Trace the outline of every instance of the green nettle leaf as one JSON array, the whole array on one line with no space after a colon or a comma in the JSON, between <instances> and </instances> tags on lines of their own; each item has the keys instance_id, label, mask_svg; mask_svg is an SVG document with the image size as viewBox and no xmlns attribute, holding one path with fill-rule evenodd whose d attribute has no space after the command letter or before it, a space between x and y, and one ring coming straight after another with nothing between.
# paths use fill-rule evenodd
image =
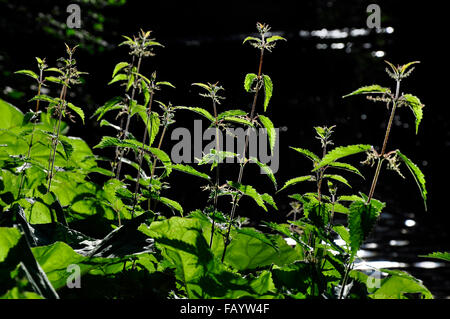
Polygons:
<instances>
[{"instance_id":1,"label":"green nettle leaf","mask_svg":"<svg viewBox=\"0 0 450 319\"><path fill-rule=\"evenodd\" d=\"M172 163L170 158L168 154L162 150L157 148L151 147L147 149L161 161L165 168L168 176L171 173L172 169ZM143 144L141 143L140 143L141 145Z\"/></svg>"},{"instance_id":2,"label":"green nettle leaf","mask_svg":"<svg viewBox=\"0 0 450 319\"><path fill-rule=\"evenodd\" d=\"M257 77L258 77L257 75L253 73L248 73L250 74L246 74L244 82L244 89L248 92L252 91L251 90L252 85Z\"/></svg>"},{"instance_id":3,"label":"green nettle leaf","mask_svg":"<svg viewBox=\"0 0 450 319\"><path fill-rule=\"evenodd\" d=\"M98 108L92 116L92 117L96 117L94 116L99 115L97 119L97 121L101 119L106 113L112 110L122 109L120 108L122 108L121 101L122 103L122 98L120 97L114 97L103 105L103 106Z\"/></svg>"},{"instance_id":4,"label":"green nettle leaf","mask_svg":"<svg viewBox=\"0 0 450 319\"><path fill-rule=\"evenodd\" d=\"M266 43L274 42L275 41L281 40L288 41L285 38L277 35L273 35L275 36L272 36L266 39Z\"/></svg>"},{"instance_id":5,"label":"green nettle leaf","mask_svg":"<svg viewBox=\"0 0 450 319\"><path fill-rule=\"evenodd\" d=\"M85 115L84 114L83 110L79 107L76 106L69 102L68 104L67 102L67 107L74 111L77 115L79 115L82 120L83 124L84 124Z\"/></svg>"},{"instance_id":6,"label":"green nettle leaf","mask_svg":"<svg viewBox=\"0 0 450 319\"><path fill-rule=\"evenodd\" d=\"M358 89L348 94L343 96L343 98L350 96L362 94L369 94L382 93L382 94L391 92L389 88L385 88L380 86L381 85L372 85L368 86L365 86Z\"/></svg>"},{"instance_id":7,"label":"green nettle leaf","mask_svg":"<svg viewBox=\"0 0 450 319\"><path fill-rule=\"evenodd\" d=\"M264 111L266 112L267 107L272 96L273 92L273 84L269 76L267 75L263 75L264 86L265 90Z\"/></svg>"},{"instance_id":8,"label":"green nettle leaf","mask_svg":"<svg viewBox=\"0 0 450 319\"><path fill-rule=\"evenodd\" d=\"M254 124L248 120L244 118L232 116L226 116L221 119L224 121L229 122L246 125L247 126L254 127Z\"/></svg>"},{"instance_id":9,"label":"green nettle leaf","mask_svg":"<svg viewBox=\"0 0 450 319\"><path fill-rule=\"evenodd\" d=\"M210 91L210 87L207 85L203 83L192 83L192 85L198 86L203 88L204 89L209 92Z\"/></svg>"},{"instance_id":10,"label":"green nettle leaf","mask_svg":"<svg viewBox=\"0 0 450 319\"><path fill-rule=\"evenodd\" d=\"M118 72L129 65L129 63L125 62L120 62L115 66L112 76L112 78L114 78Z\"/></svg>"},{"instance_id":11,"label":"green nettle leaf","mask_svg":"<svg viewBox=\"0 0 450 319\"><path fill-rule=\"evenodd\" d=\"M266 193L265 193L261 195L261 197L267 204L271 205L274 209L278 210L278 209L274 200L272 196Z\"/></svg>"},{"instance_id":12,"label":"green nettle leaf","mask_svg":"<svg viewBox=\"0 0 450 319\"><path fill-rule=\"evenodd\" d=\"M400 71L402 73L404 73L411 65L416 64L421 62L419 61L414 61L409 63L408 63L402 66L402 67Z\"/></svg>"},{"instance_id":13,"label":"green nettle leaf","mask_svg":"<svg viewBox=\"0 0 450 319\"><path fill-rule=\"evenodd\" d=\"M243 40L243 44L244 43L248 41L262 42L261 41L261 39L255 37L249 36L247 37Z\"/></svg>"},{"instance_id":14,"label":"green nettle leaf","mask_svg":"<svg viewBox=\"0 0 450 319\"><path fill-rule=\"evenodd\" d=\"M292 149L304 155L308 158L314 162L320 162L320 158L312 152L306 149L301 148L289 147Z\"/></svg>"},{"instance_id":15,"label":"green nettle leaf","mask_svg":"<svg viewBox=\"0 0 450 319\"><path fill-rule=\"evenodd\" d=\"M55 67L51 67L46 69L43 71L48 72L56 72L62 75L64 75L64 72L61 70Z\"/></svg>"},{"instance_id":16,"label":"green nettle leaf","mask_svg":"<svg viewBox=\"0 0 450 319\"><path fill-rule=\"evenodd\" d=\"M51 82L66 86L68 86L64 81L59 78L53 76L49 76L44 78L46 79L44 80Z\"/></svg>"},{"instance_id":17,"label":"green nettle leaf","mask_svg":"<svg viewBox=\"0 0 450 319\"><path fill-rule=\"evenodd\" d=\"M327 165L334 168L336 168L346 170L354 173L360 176L364 179L365 179L364 177L357 168L351 165L346 163L336 162L332 162Z\"/></svg>"},{"instance_id":18,"label":"green nettle leaf","mask_svg":"<svg viewBox=\"0 0 450 319\"><path fill-rule=\"evenodd\" d=\"M326 173L323 177L327 179L331 179L337 181L338 181L346 185L351 188L351 186L345 178L339 175L327 174Z\"/></svg>"},{"instance_id":19,"label":"green nettle leaf","mask_svg":"<svg viewBox=\"0 0 450 319\"><path fill-rule=\"evenodd\" d=\"M258 165L265 174L266 175L267 175L274 185L275 189L277 188L277 183L274 175L273 172L269 166L260 162L256 157L250 157L250 160Z\"/></svg>"},{"instance_id":20,"label":"green nettle leaf","mask_svg":"<svg viewBox=\"0 0 450 319\"><path fill-rule=\"evenodd\" d=\"M37 80L39 79L38 75L34 72L30 70L20 70L13 73L17 74L21 74L26 75L33 78L33 79Z\"/></svg>"},{"instance_id":21,"label":"green nettle leaf","mask_svg":"<svg viewBox=\"0 0 450 319\"><path fill-rule=\"evenodd\" d=\"M22 124L24 116L22 112L19 109L5 101L1 99L0 100L0 129L9 129L18 126L20 127Z\"/></svg>"},{"instance_id":22,"label":"green nettle leaf","mask_svg":"<svg viewBox=\"0 0 450 319\"><path fill-rule=\"evenodd\" d=\"M397 270L384 269L380 269L381 272L389 274L389 276L381 281L381 286L375 290L373 294L368 296L374 299L410 299L406 294L420 294L421 299L433 299L431 292L425 287L421 281L407 273L403 271Z\"/></svg>"},{"instance_id":23,"label":"green nettle leaf","mask_svg":"<svg viewBox=\"0 0 450 319\"><path fill-rule=\"evenodd\" d=\"M10 249L17 245L22 235L18 229L14 228L12 228L0 227L0 262L3 262L6 258Z\"/></svg>"},{"instance_id":24,"label":"green nettle leaf","mask_svg":"<svg viewBox=\"0 0 450 319\"><path fill-rule=\"evenodd\" d=\"M366 204L364 200L361 199L353 202L349 207L348 224L350 234L350 238L351 248L353 256L355 256L360 247L371 231L376 222L377 219L385 205L385 204L377 200L373 199L371 200L370 204Z\"/></svg>"},{"instance_id":25,"label":"green nettle leaf","mask_svg":"<svg viewBox=\"0 0 450 319\"><path fill-rule=\"evenodd\" d=\"M265 202L261 194L260 194L250 185L245 185L235 182L231 181L227 181L228 185L229 185L234 188L240 192L244 195L251 197L255 202L267 212L267 208L264 203Z\"/></svg>"},{"instance_id":26,"label":"green nettle leaf","mask_svg":"<svg viewBox=\"0 0 450 319\"><path fill-rule=\"evenodd\" d=\"M162 85L167 86L174 88L176 88L173 84L167 81L159 81L161 82L157 82L156 85L158 86Z\"/></svg>"},{"instance_id":27,"label":"green nettle leaf","mask_svg":"<svg viewBox=\"0 0 450 319\"><path fill-rule=\"evenodd\" d=\"M339 159L352 155L370 150L373 147L370 145L356 144L358 145L351 145L342 147L338 147L328 152L313 170L314 171L316 171L322 167L323 167Z\"/></svg>"},{"instance_id":28,"label":"green nettle leaf","mask_svg":"<svg viewBox=\"0 0 450 319\"><path fill-rule=\"evenodd\" d=\"M316 181L316 180L315 176L311 175L306 175L308 176L302 176L290 179L285 184L278 192L288 187L296 184L301 182L310 181Z\"/></svg>"},{"instance_id":29,"label":"green nettle leaf","mask_svg":"<svg viewBox=\"0 0 450 319\"><path fill-rule=\"evenodd\" d=\"M261 123L267 131L267 133L271 150L272 153L274 150L275 145L276 141L276 131L272 122L269 118L263 115L259 115L259 118Z\"/></svg>"},{"instance_id":30,"label":"green nettle leaf","mask_svg":"<svg viewBox=\"0 0 450 319\"><path fill-rule=\"evenodd\" d=\"M407 104L413 112L416 120L415 119L416 131L416 135L418 132L418 128L421 121L423 117L423 110L422 110L424 106L421 102L416 96L410 94L406 94L403 96Z\"/></svg>"},{"instance_id":31,"label":"green nettle leaf","mask_svg":"<svg viewBox=\"0 0 450 319\"><path fill-rule=\"evenodd\" d=\"M424 174L422 172L412 161L398 150L396 152L397 154L400 158L406 165L412 174L418 186L424 201L425 210L427 210L427 203L426 205L427 197L427 192L425 183L426 183Z\"/></svg>"},{"instance_id":32,"label":"green nettle leaf","mask_svg":"<svg viewBox=\"0 0 450 319\"><path fill-rule=\"evenodd\" d=\"M434 252L427 255L419 255L419 257L432 258L438 259L450 262L450 253L448 252Z\"/></svg>"},{"instance_id":33,"label":"green nettle leaf","mask_svg":"<svg viewBox=\"0 0 450 319\"><path fill-rule=\"evenodd\" d=\"M198 171L192 167L188 165L178 164L171 166L173 170L181 171L182 172L195 176L208 180L212 179L210 177L210 176L204 173L202 173Z\"/></svg>"},{"instance_id":34,"label":"green nettle leaf","mask_svg":"<svg viewBox=\"0 0 450 319\"><path fill-rule=\"evenodd\" d=\"M174 210L178 211L183 217L183 209L181 205L177 202L168 198L164 197L159 197L158 200L159 201L173 210Z\"/></svg>"},{"instance_id":35,"label":"green nettle leaf","mask_svg":"<svg viewBox=\"0 0 450 319\"><path fill-rule=\"evenodd\" d=\"M128 79L126 74L119 74L117 75L107 84L110 85L116 82L121 81L126 81Z\"/></svg>"},{"instance_id":36,"label":"green nettle leaf","mask_svg":"<svg viewBox=\"0 0 450 319\"><path fill-rule=\"evenodd\" d=\"M74 148L70 142L70 140L63 136L61 136L59 141L61 144L63 148L64 152L66 156L66 159L69 160L69 159L72 154L74 150Z\"/></svg>"},{"instance_id":37,"label":"green nettle leaf","mask_svg":"<svg viewBox=\"0 0 450 319\"><path fill-rule=\"evenodd\" d=\"M121 267L117 269L121 270L123 267L123 258L103 258L99 257L91 258L83 256L77 253L69 246L65 243L61 242L56 242L56 243L46 246L32 248L33 255L41 266L54 288L58 289L65 286L72 272L67 271L68 265L77 265L80 267L81 275L87 274L88 272L96 269L101 270L105 267L120 263Z\"/></svg>"},{"instance_id":38,"label":"green nettle leaf","mask_svg":"<svg viewBox=\"0 0 450 319\"><path fill-rule=\"evenodd\" d=\"M344 240L347 245L350 246L350 234L346 227L342 225L335 225L334 227L333 225L333 230L340 236L342 240Z\"/></svg>"},{"instance_id":39,"label":"green nettle leaf","mask_svg":"<svg viewBox=\"0 0 450 319\"><path fill-rule=\"evenodd\" d=\"M218 114L217 119L220 120L223 118L233 116L244 116L248 114L245 111L238 109L234 110L231 110L225 111L221 113Z\"/></svg>"},{"instance_id":40,"label":"green nettle leaf","mask_svg":"<svg viewBox=\"0 0 450 319\"><path fill-rule=\"evenodd\" d=\"M100 123L100 127L107 126L111 127L117 130L118 131L122 131L122 128L120 126L113 124L106 120L102 119Z\"/></svg>"},{"instance_id":41,"label":"green nettle leaf","mask_svg":"<svg viewBox=\"0 0 450 319\"><path fill-rule=\"evenodd\" d=\"M148 113L145 107L140 105L137 105L139 108L137 112L146 126L148 122L148 124L147 129L150 141L148 145L152 145L159 131L160 127L160 119L158 113L154 112L151 112L150 121L148 119Z\"/></svg>"},{"instance_id":42,"label":"green nettle leaf","mask_svg":"<svg viewBox=\"0 0 450 319\"><path fill-rule=\"evenodd\" d=\"M215 118L206 110L202 108L198 107L192 107L178 106L175 108L179 109L183 109L187 110L192 111L201 115L208 119L209 121L213 123L215 122Z\"/></svg>"}]
</instances>

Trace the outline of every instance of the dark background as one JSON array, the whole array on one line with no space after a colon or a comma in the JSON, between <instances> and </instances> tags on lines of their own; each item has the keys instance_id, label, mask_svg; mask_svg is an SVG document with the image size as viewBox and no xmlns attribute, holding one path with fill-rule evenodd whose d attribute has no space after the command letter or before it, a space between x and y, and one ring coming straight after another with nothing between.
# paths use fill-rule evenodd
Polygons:
<instances>
[{"instance_id":1,"label":"dark background","mask_svg":"<svg viewBox=\"0 0 450 319\"><path fill-rule=\"evenodd\" d=\"M19 69L35 69L35 56L46 57L50 64L64 54L64 43L82 45L76 55L80 70L89 72L84 84L73 91L70 97L75 105L82 106L88 116L109 99L119 94L118 86L106 86L116 62L129 61L125 47L117 48L122 35L135 35L140 29L153 30L153 36L166 46L155 57L144 60L142 72L147 75L157 69L159 79L172 82L178 89L165 89L156 99L178 105L210 107L209 102L197 95L198 90L191 88L193 82L219 82L225 89L226 99L219 108L223 110L238 108L249 110L253 98L242 89L245 73L257 72L259 53L241 40L255 32L256 21L268 23L274 32L280 32L288 41L279 43L273 52L265 56L263 71L274 81L274 93L268 113L276 127L280 128L280 168L276 175L279 186L292 177L308 174L311 168L309 162L287 146L307 148L320 154L320 144L314 137L314 125L337 125L333 139L336 145L370 144L380 148L389 114L384 105L368 101L362 97L340 98L358 87L375 83L391 87L395 84L386 74L384 58L398 65L417 60L421 61L411 76L402 82L401 92L415 94L425 104L424 118L415 136L413 112L405 108L398 110L387 151L398 148L419 166L427 177L428 211L424 211L422 199L412 177L403 165L404 180L392 171L382 171L374 197L388 203L383 216L371 239L378 244L377 259L415 261L417 255L439 250L448 251L448 226L450 219L447 209L447 156L450 143L448 126L446 45L448 28L442 2L433 1L414 3L407 1L221 1L110 1L102 0L80 1L0 1L0 75L0 97L26 111L29 106L26 101L33 95L28 79L11 73ZM204 207L207 194L199 190L202 182L192 177L173 173L169 180L173 186L165 195L181 203L186 212ZM311 36L311 31L324 29L350 32L354 28L366 29L366 6L371 3L380 4L382 16L381 28L394 28L392 33L371 31L366 35L336 39ZM274 195L279 210L266 213L248 200L242 200L237 213L255 221L261 218L283 220L290 209L287 193L313 191L306 184ZM411 267L410 271L421 278L438 297L450 296L448 267L429 270ZM70 134L82 137L93 147L103 135L115 135L109 128L100 128L92 118L83 126L79 123L71 124ZM247 166L242 183L255 185L260 192L274 193L271 183L254 168ZM80 3L83 23L81 30L69 30L66 26L66 6L71 3ZM367 180L349 176L354 191L368 193L375 168L358 166ZM192 122L200 116L179 110L175 126L192 127ZM223 172L222 178L237 180L238 165L228 165ZM407 236L409 244L405 247L391 247L390 240ZM416 226L406 229L403 221L407 218L416 220ZM141 136L142 128L135 122L132 129L136 136ZM221 200L220 206L225 213L229 210L228 200ZM163 148L169 153L173 144L168 137ZM331 43L344 43L344 49L331 49ZM349 161L356 165L365 157L356 156ZM375 51L384 51L385 57L374 57ZM341 193L351 192L342 185Z\"/></svg>"}]
</instances>

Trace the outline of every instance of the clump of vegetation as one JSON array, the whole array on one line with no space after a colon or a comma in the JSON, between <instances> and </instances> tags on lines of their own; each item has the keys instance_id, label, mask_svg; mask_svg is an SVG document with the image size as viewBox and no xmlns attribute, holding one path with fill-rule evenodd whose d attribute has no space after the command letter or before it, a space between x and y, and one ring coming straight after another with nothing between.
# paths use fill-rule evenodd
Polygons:
<instances>
[{"instance_id":1,"label":"clump of vegetation","mask_svg":"<svg viewBox=\"0 0 450 319\"><path fill-rule=\"evenodd\" d=\"M307 174L287 180L278 193L311 181L311 192L290 194L293 218L282 223L264 222L265 232L246 226L245 218L236 217L239 202L245 195L253 200L260 210L278 209L272 195L259 193L256 186L244 184L244 168L249 163L257 164L277 189L277 182L271 169L249 153L249 136L259 127L266 128L271 152L275 151L276 132L274 123L265 114L274 91L272 79L263 72L263 57L285 38L271 34L269 25L257 23L257 37L248 37L243 40L258 50L259 70L244 77L244 90L252 95L251 111L224 108L224 88L217 82L193 84L210 103L207 107L176 106L155 99L162 88L176 89L170 82L159 80L155 71L147 72L143 59L156 55L155 48L164 46L151 37L151 31L142 31L133 37L128 37L119 45L127 47L131 61L116 63L109 85L121 85L124 91L97 109L91 117L116 132L115 136L103 136L92 148L79 138L68 136L68 126L63 120L73 120L72 111L85 121L84 111L67 100L67 92L85 73L78 71L74 56L75 48L66 47L67 58L61 58L59 68L48 68L46 60L37 58L39 74L26 69L17 72L31 77L38 85L37 94L29 101L35 103L34 110L25 114L1 99L0 146L0 297L5 298L131 298L144 295L159 298L285 298L298 299L315 298L344 299L434 297L420 280L403 271L380 269L378 281L362 269L354 269L358 251L374 227L385 205L381 200L373 198L383 165L400 173L401 161L411 171L426 205L427 194L424 175L412 161L398 150L386 151L395 111L405 105L412 110L416 119L416 132L423 116L423 104L413 94L400 94L400 82L413 72L415 61L398 67L388 63L387 73L396 81L396 91L376 85L362 87L346 96L365 94L370 100L386 103L391 112L381 152L366 144L335 146L332 139L335 126L313 127L320 144L320 155L298 146L290 148L308 158L312 164ZM178 113L188 110L202 116L215 131L214 146L193 165L175 164L164 150L165 138ZM177 173L188 174L205 182L201 190L209 191L208 202L196 210L186 214L182 204L163 195L171 185L170 176ZM377 166L368 195L353 189L346 176L337 173L353 174L364 178L358 168L344 160L365 151L368 155L364 163ZM242 149L235 153L222 151L219 135L235 127L245 127L245 138ZM220 175L224 159L232 157L238 160L239 172L236 180ZM219 212L218 203L223 196L232 198L230 212ZM42 94L43 85L60 94L57 98ZM449 253L434 253L426 256L450 261ZM92 174L101 174L101 184L92 181ZM345 223L336 222L336 213L344 217ZM45 110L40 107L40 101L49 103ZM103 151L102 156L95 155L92 149ZM177 215L167 218L166 209ZM210 171L202 172L204 165L210 166ZM58 76L46 76L46 72L54 72ZM344 245L338 245L336 239L343 241ZM95 228L95 235L87 230ZM288 245L288 238L296 244Z\"/></svg>"}]
</instances>

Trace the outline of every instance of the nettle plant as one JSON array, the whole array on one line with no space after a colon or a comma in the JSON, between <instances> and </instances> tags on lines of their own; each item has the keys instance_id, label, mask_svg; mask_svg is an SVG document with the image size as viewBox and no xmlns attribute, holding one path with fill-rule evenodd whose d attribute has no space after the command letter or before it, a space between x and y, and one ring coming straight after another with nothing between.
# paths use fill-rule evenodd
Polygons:
<instances>
[{"instance_id":1,"label":"nettle plant","mask_svg":"<svg viewBox=\"0 0 450 319\"><path fill-rule=\"evenodd\" d=\"M243 39L259 52L258 72L245 75L244 90L252 95L251 111L240 109L224 110L224 88L217 83L192 83L211 104L205 107L175 106L157 99L162 88L176 88L169 82L159 80L155 71L146 76L144 61L163 46L144 31L120 44L129 48L130 62L118 62L113 69L111 85L123 87L123 93L109 100L92 114L101 127L114 131L116 136L103 136L93 150L111 149L111 154L96 155L83 140L68 135L69 127L65 120L74 120L72 112L85 121L84 111L67 100L70 88L84 80L74 58L75 48L66 47L67 57L60 59L58 68L49 68L45 60L37 58L38 72L23 70L16 72L30 77L35 81L37 94L30 100L33 110L25 114L0 99L0 275L0 296L4 298L131 298L137 297L162 298L389 298L433 297L419 280L404 272L382 269L376 274L387 274L382 278L355 267L359 261L357 253L373 228L385 204L373 197L383 164L399 173L400 160L411 170L426 202L425 179L420 169L400 151L387 151L387 143L396 109L408 106L416 117L416 130L422 118L422 102L412 94L400 94L400 82L412 72L414 62L401 66L389 65L388 73L396 82L395 92L377 85L363 87L348 95L366 94L371 100L384 102L392 108L381 152L376 152L372 146L363 144L333 147L332 135L335 127L314 127L321 146L321 154L297 147L291 147L312 162L310 173L287 180L279 192L306 184L314 185L310 192L290 194L293 218L283 223L263 222L261 230L248 226L244 210L237 217L239 202L245 197L252 199L259 210L277 210L277 205L270 194L258 192L256 187L244 183L244 169L248 163L255 163L277 189L277 183L272 169L251 153L252 137L258 130L269 143L271 152L276 152L276 128L266 113L273 93L272 79L262 72L263 58L283 38L270 32L269 26L258 22L256 35ZM197 167L175 163L165 151L168 133L175 121L175 113L187 111L201 115L209 124L215 139L197 161ZM184 212L183 204L162 195L173 183L170 179L174 171L188 174L207 182L198 190L210 192L205 206L189 213ZM343 159L362 152L368 153L366 163L377 166L369 193L343 193L352 188L346 174L362 175L358 169ZM240 167L236 180L222 174L226 159L234 159ZM223 149L222 132L242 141L236 153ZM229 212L219 211L219 200L232 198ZM450 260L448 253L435 253L423 257ZM40 104L44 102L49 103L45 110ZM166 207L177 215L171 216ZM245 134L237 134L239 127Z\"/></svg>"}]
</instances>

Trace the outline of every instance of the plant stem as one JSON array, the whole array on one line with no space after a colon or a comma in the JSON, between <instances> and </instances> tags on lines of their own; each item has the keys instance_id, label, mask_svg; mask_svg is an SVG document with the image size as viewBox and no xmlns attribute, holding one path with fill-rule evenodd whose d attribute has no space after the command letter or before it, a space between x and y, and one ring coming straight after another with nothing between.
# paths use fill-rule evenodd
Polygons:
<instances>
[{"instance_id":1,"label":"plant stem","mask_svg":"<svg viewBox=\"0 0 450 319\"><path fill-rule=\"evenodd\" d=\"M343 294L345 289L346 282L348 278L348 276L351 266L352 262L350 263L348 263L346 269L344 276L343 281L340 292L338 300L343 298Z\"/></svg>"},{"instance_id":2,"label":"plant stem","mask_svg":"<svg viewBox=\"0 0 450 319\"><path fill-rule=\"evenodd\" d=\"M393 119L394 119L397 103L399 97L400 87L400 79L396 79L396 91L390 116L386 130L382 148L381 152L378 158L377 166L367 201L367 205L369 205L373 196L381 170L381 166L383 161L383 157L385 153L388 140L391 131ZM342 299L343 291L348 277L348 273L353 263L352 259L348 265L347 264L347 269L343 281L341 291L339 299Z\"/></svg>"},{"instance_id":3,"label":"plant stem","mask_svg":"<svg viewBox=\"0 0 450 319\"><path fill-rule=\"evenodd\" d=\"M213 206L214 207L214 211L213 213L215 214L217 210L218 196L218 190L220 181L219 178L220 174L219 173L219 169L220 163L217 163L216 170L215 190ZM216 133L216 155L219 151L219 134L218 121L218 117L216 105L216 104L213 98L213 106L215 119ZM211 248L213 243L213 239L215 228L215 220L213 215L212 222L211 233L209 247Z\"/></svg>"},{"instance_id":4,"label":"plant stem","mask_svg":"<svg viewBox=\"0 0 450 319\"><path fill-rule=\"evenodd\" d=\"M223 264L226 253L227 248L229 244L229 237L230 235L232 222L234 217L237 205L239 199L238 198L239 194L236 194L233 198L233 205L231 210L227 232L223 254L221 259ZM245 143L241 162L240 167L238 179L237 183L241 183L243 175L244 167L246 163L245 159L249 141L250 128L248 128L247 133L245 137ZM251 109L250 122L252 122L254 118L254 114L256 107L257 99L260 87L260 84L258 84L255 91L254 96L252 107ZM262 68L264 49L261 49L260 54L259 66L258 71L258 81L261 81Z\"/></svg>"},{"instance_id":5,"label":"plant stem","mask_svg":"<svg viewBox=\"0 0 450 319\"><path fill-rule=\"evenodd\" d=\"M130 100L128 105L127 112L128 114L124 132L122 136L121 135L122 140L127 138L128 133L129 129L129 125L131 120L131 107L133 103L134 100L137 83L139 77L137 76L136 75L133 85L133 87ZM119 152L116 176L116 179L120 180L120 176L122 164L122 158L125 150L123 147ZM138 62L136 70L136 74L139 74L142 60L142 55L140 55L138 61Z\"/></svg>"},{"instance_id":6,"label":"plant stem","mask_svg":"<svg viewBox=\"0 0 450 319\"><path fill-rule=\"evenodd\" d=\"M132 212L132 218L134 218L135 207L137 203L137 195L139 191L140 183L139 183L141 171L142 169L142 164L144 156L144 151L140 149L139 158L139 166L137 175L136 180ZM143 147L145 147L148 130L149 125L150 127L150 137L151 135L152 127L151 116L151 112L153 100L154 93L153 89L150 95L149 105L147 113L147 121L145 127L143 139L142 143Z\"/></svg>"},{"instance_id":7,"label":"plant stem","mask_svg":"<svg viewBox=\"0 0 450 319\"><path fill-rule=\"evenodd\" d=\"M161 149L162 143L167 129L168 125L165 125L159 141L157 149ZM156 160L156 156L153 161L151 173L150 178L150 188L151 186L151 182L153 178L155 171L157 158ZM148 203L148 210L152 209L151 208L151 199L149 196ZM155 207L156 209L156 206Z\"/></svg>"},{"instance_id":8,"label":"plant stem","mask_svg":"<svg viewBox=\"0 0 450 319\"><path fill-rule=\"evenodd\" d=\"M115 149L115 157L112 171L114 174L118 166L118 161L120 150L119 146L116 146ZM128 79L131 75L133 66L134 66L135 61L135 57L133 54L132 59L129 68L127 72L127 77ZM124 118L125 117L121 116L120 123L120 134L123 130ZM125 92L126 94L126 90L125 88Z\"/></svg>"},{"instance_id":9,"label":"plant stem","mask_svg":"<svg viewBox=\"0 0 450 319\"><path fill-rule=\"evenodd\" d=\"M49 162L48 181L47 193L51 192L50 191L53 174L55 160L59 137L63 111L63 107L65 107L65 100L67 92L68 78L68 73L66 78L65 83L61 91L60 98L60 103L58 107L59 111L58 123L54 127L53 135L57 135L54 137L52 137L52 151L50 154Z\"/></svg>"},{"instance_id":10,"label":"plant stem","mask_svg":"<svg viewBox=\"0 0 450 319\"><path fill-rule=\"evenodd\" d=\"M400 80L396 80L396 91L390 116L386 130L385 137L383 143L382 149L378 159L377 167L375 173L372 183L367 202L367 204L370 204L370 202L373 196L379 176L381 170L382 158L383 157L385 153L388 140L392 126L392 123L394 118L397 105L397 101L399 96L400 84Z\"/></svg>"}]
</instances>

